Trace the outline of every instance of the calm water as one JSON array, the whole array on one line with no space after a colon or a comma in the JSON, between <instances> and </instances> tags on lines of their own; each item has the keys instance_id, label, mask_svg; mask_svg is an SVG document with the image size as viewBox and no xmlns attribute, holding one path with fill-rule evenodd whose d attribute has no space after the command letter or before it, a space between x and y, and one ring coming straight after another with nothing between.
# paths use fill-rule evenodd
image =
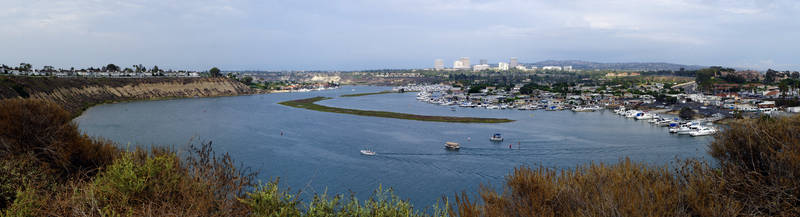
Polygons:
<instances>
[{"instance_id":1,"label":"calm water","mask_svg":"<svg viewBox=\"0 0 800 217\"><path fill-rule=\"evenodd\" d=\"M501 124L466 124L426 122L326 113L282 106L276 102L315 96L337 96L344 94L382 91L388 87L347 86L340 89L316 92L138 102L102 105L91 108L77 119L84 133L111 139L123 145L173 145L181 149L191 140L213 140L217 152L230 152L235 159L259 171L263 180L280 177L282 183L308 194L317 192L344 193L355 192L360 199L366 199L380 184L394 188L399 197L411 199L418 207L430 206L443 195L452 195L463 190L474 191L482 184L500 185L506 174L519 166L566 168L591 161L613 163L624 157L655 164L667 164L676 158L707 157L706 146L711 139L671 135L663 128L618 116L609 111L588 113L473 109L464 107L452 112L449 107L417 102L414 93L377 95L334 99L319 102L324 105L371 110L381 110L419 114L510 118L518 121ZM459 152L450 152L443 149L444 141L454 141L463 144ZM495 132L504 134L505 140L502 144L489 142L488 137ZM362 156L358 151L367 146L378 152L377 156Z\"/></svg>"}]
</instances>

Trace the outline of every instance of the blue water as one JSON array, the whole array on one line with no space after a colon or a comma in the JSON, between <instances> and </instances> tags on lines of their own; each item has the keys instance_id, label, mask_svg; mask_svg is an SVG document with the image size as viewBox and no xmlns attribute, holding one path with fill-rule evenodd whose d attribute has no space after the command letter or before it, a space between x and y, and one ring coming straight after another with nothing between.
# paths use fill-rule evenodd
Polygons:
<instances>
[{"instance_id":1,"label":"blue water","mask_svg":"<svg viewBox=\"0 0 800 217\"><path fill-rule=\"evenodd\" d=\"M566 168L589 162L613 163L624 157L657 165L667 164L678 158L696 157L709 158L706 152L710 137L697 138L668 134L667 129L618 116L609 111L584 113L543 111L493 110L461 107L452 112L449 107L417 102L414 93L376 95L333 99L319 102L325 105L358 109L391 111L417 114L507 118L517 121L503 124L471 124L426 122L319 112L282 106L277 102L319 96L337 97L342 94L383 91L389 87L346 86L341 89L313 92L135 102L93 106L77 119L81 130L90 135L111 139L121 145L170 145L180 149L192 142L212 140L218 152L228 152L238 161L260 172L260 178L267 181L277 177L294 191L301 190L305 199L311 194L324 192L348 194L352 191L361 199L365 199L380 185L392 187L400 197L411 200L417 207L430 206L444 195L449 196L464 190L474 192L480 184L501 185L506 174L518 166ZM442 146L447 140L461 143L462 149L457 152L446 151ZM502 143L491 143L488 138L494 133L502 133L505 139ZM377 156L362 156L358 151L366 146L377 152Z\"/></svg>"}]
</instances>

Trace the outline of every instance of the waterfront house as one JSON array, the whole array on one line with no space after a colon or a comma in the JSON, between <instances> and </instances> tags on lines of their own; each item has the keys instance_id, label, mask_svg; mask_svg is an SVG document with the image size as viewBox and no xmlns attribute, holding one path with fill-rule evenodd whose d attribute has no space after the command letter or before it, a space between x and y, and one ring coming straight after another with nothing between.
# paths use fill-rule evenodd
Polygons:
<instances>
[{"instance_id":1,"label":"waterfront house","mask_svg":"<svg viewBox=\"0 0 800 217\"><path fill-rule=\"evenodd\" d=\"M767 91L763 93L763 96L769 98L777 98L779 95L779 91L775 90L771 90L773 91Z\"/></svg>"},{"instance_id":2,"label":"waterfront house","mask_svg":"<svg viewBox=\"0 0 800 217\"><path fill-rule=\"evenodd\" d=\"M774 108L775 106L775 101L764 101L760 103L758 103L758 107L761 108Z\"/></svg>"}]
</instances>

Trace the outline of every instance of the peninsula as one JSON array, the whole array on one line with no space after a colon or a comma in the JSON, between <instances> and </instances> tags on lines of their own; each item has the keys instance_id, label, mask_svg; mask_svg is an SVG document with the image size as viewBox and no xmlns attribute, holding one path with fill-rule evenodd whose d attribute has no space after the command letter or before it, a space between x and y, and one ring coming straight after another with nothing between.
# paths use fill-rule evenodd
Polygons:
<instances>
[{"instance_id":1,"label":"peninsula","mask_svg":"<svg viewBox=\"0 0 800 217\"><path fill-rule=\"evenodd\" d=\"M348 114L377 117L390 118L413 120L421 121L442 122L469 123L502 123L513 122L514 120L507 119L491 118L465 117L441 116L432 116L380 111L360 110L332 107L315 104L315 102L330 99L329 97L314 97L303 99L280 102L279 104L294 107L324 112L328 112Z\"/></svg>"}]
</instances>

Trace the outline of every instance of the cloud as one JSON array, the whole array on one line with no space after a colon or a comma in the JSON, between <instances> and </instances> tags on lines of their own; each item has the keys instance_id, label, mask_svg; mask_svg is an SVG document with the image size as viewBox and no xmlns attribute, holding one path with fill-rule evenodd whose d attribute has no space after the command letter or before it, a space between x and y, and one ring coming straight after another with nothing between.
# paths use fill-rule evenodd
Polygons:
<instances>
[{"instance_id":1,"label":"cloud","mask_svg":"<svg viewBox=\"0 0 800 217\"><path fill-rule=\"evenodd\" d=\"M794 38L800 37L800 24L795 17L800 11L800 2L789 0L612 0L605 1L585 0L544 1L510 0L299 0L295 1L267 0L3 0L0 4L0 47L16 52L0 52L0 63L11 63L23 60L42 64L87 65L120 62L189 66L214 64L245 68L284 69L345 69L426 67L433 58L454 58L467 55L484 56L489 59L504 59L511 55L526 59L561 57L575 59L629 60L633 57L642 57L638 61L668 60L694 64L737 64L772 59L776 62L790 62L797 59L791 51L800 49Z\"/></svg>"}]
</instances>

